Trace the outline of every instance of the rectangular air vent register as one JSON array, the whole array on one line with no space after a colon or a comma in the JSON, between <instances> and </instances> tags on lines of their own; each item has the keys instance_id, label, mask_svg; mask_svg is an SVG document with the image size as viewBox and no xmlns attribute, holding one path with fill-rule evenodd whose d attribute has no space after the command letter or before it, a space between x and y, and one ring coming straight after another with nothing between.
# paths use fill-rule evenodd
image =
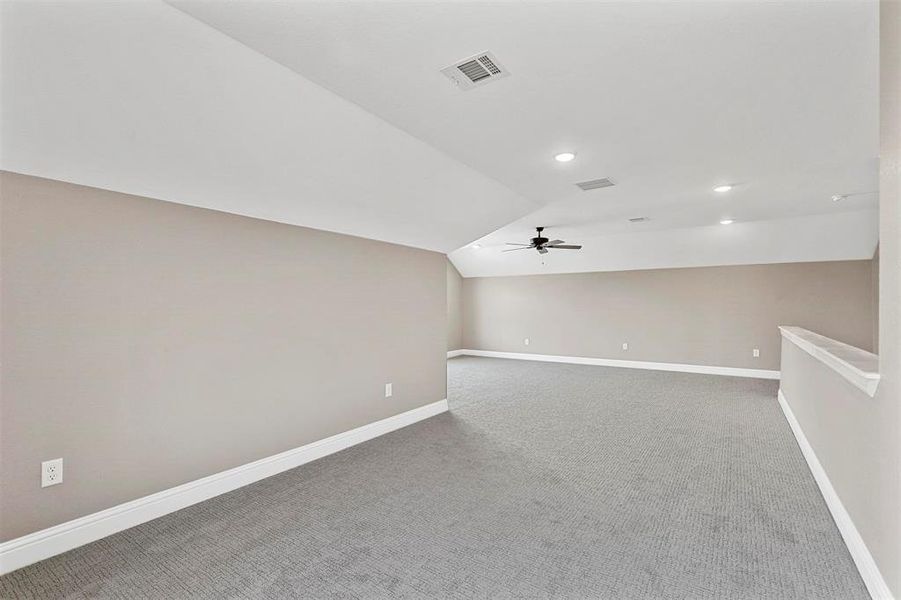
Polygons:
<instances>
[{"instance_id":1,"label":"rectangular air vent register","mask_svg":"<svg viewBox=\"0 0 901 600\"><path fill-rule=\"evenodd\" d=\"M500 63L491 52L483 52L457 62L441 70L441 72L454 82L462 90L468 90L505 77L511 74Z\"/></svg>"},{"instance_id":2,"label":"rectangular air vent register","mask_svg":"<svg viewBox=\"0 0 901 600\"><path fill-rule=\"evenodd\" d=\"M584 191L586 191L608 187L614 186L614 183L607 178L599 179L576 183L576 185Z\"/></svg>"}]
</instances>

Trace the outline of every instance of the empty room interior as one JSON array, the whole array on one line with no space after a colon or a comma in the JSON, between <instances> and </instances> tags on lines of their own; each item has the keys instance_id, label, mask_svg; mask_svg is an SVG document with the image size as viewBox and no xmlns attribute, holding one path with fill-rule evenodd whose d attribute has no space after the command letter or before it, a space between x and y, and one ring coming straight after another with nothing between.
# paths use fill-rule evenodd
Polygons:
<instances>
[{"instance_id":1,"label":"empty room interior","mask_svg":"<svg viewBox=\"0 0 901 600\"><path fill-rule=\"evenodd\" d=\"M463 598L901 600L901 214L899 193L901 6L899 0L435 1L367 0L0 0L0 599Z\"/></svg>"}]
</instances>

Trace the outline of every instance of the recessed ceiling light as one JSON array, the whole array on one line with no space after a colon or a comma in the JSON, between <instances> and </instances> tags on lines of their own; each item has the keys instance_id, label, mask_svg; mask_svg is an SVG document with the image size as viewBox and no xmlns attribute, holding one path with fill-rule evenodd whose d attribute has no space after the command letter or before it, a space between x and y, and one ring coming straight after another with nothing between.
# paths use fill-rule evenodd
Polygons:
<instances>
[{"instance_id":1,"label":"recessed ceiling light","mask_svg":"<svg viewBox=\"0 0 901 600\"><path fill-rule=\"evenodd\" d=\"M833 202L838 202L845 199L847 197L844 195L833 195L831 199L832 199Z\"/></svg>"},{"instance_id":2,"label":"recessed ceiling light","mask_svg":"<svg viewBox=\"0 0 901 600\"><path fill-rule=\"evenodd\" d=\"M733 223L735 221L732 219L724 219L720 221L721 226L722 225L729 225Z\"/></svg>"},{"instance_id":3,"label":"recessed ceiling light","mask_svg":"<svg viewBox=\"0 0 901 600\"><path fill-rule=\"evenodd\" d=\"M713 188L714 191L720 193L724 193L732 190L734 186L727 184L723 185L720 185Z\"/></svg>"},{"instance_id":4,"label":"recessed ceiling light","mask_svg":"<svg viewBox=\"0 0 901 600\"><path fill-rule=\"evenodd\" d=\"M570 152L558 153L555 157L554 157L556 161L561 162L567 162L571 161L576 157L575 153Z\"/></svg>"},{"instance_id":5,"label":"recessed ceiling light","mask_svg":"<svg viewBox=\"0 0 901 600\"><path fill-rule=\"evenodd\" d=\"M481 244L476 243L476 244L471 245L471 248L476 249L478 249L482 247Z\"/></svg>"}]
</instances>

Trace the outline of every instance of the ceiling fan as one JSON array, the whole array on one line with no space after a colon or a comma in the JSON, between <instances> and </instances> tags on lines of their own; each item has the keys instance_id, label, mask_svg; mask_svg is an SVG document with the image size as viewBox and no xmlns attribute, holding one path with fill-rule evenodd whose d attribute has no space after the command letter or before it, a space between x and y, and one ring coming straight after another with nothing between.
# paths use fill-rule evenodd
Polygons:
<instances>
[{"instance_id":1,"label":"ceiling fan","mask_svg":"<svg viewBox=\"0 0 901 600\"><path fill-rule=\"evenodd\" d=\"M580 245L566 245L563 240L550 240L542 236L543 227L536 227L537 233L537 237L531 238L531 244L508 243L505 245L517 246L521 247L504 250L502 252L508 252L518 250L530 249L534 248L541 254L546 254L549 249L558 249L579 250L583 247Z\"/></svg>"}]
</instances>

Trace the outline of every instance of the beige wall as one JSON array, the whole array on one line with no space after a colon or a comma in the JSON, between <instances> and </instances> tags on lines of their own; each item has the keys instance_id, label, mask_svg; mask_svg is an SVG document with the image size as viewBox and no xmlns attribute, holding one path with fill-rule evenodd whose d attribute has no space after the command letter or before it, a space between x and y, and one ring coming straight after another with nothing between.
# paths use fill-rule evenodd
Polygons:
<instances>
[{"instance_id":1,"label":"beige wall","mask_svg":"<svg viewBox=\"0 0 901 600\"><path fill-rule=\"evenodd\" d=\"M780 325L797 325L869 350L872 340L871 261L844 261L838 262L700 268L465 279L463 287L464 325L464 347L471 349L767 369L779 369ZM752 348L760 348L760 358L752 358ZM628 352L621 349L624 342L629 344ZM531 338L527 347L522 340Z\"/></svg>"},{"instance_id":2,"label":"beige wall","mask_svg":"<svg viewBox=\"0 0 901 600\"><path fill-rule=\"evenodd\" d=\"M2 175L2 398L0 431L0 540L6 540L445 398L445 255L8 173ZM64 457L64 484L40 488L40 461ZM384 398L384 383L393 382L393 398Z\"/></svg>"},{"instance_id":3,"label":"beige wall","mask_svg":"<svg viewBox=\"0 0 901 600\"><path fill-rule=\"evenodd\" d=\"M450 260L447 260L446 269L447 311L447 351L462 349L462 306L461 302L462 286L462 277Z\"/></svg>"},{"instance_id":4,"label":"beige wall","mask_svg":"<svg viewBox=\"0 0 901 600\"><path fill-rule=\"evenodd\" d=\"M790 341L783 339L780 388L807 439L845 507L887 580L897 575L895 562L899 533L897 492L891 489L897 486L898 457L897 430L897 403L888 402L881 382L875 399L858 389L837 372Z\"/></svg>"},{"instance_id":5,"label":"beige wall","mask_svg":"<svg viewBox=\"0 0 901 600\"><path fill-rule=\"evenodd\" d=\"M801 427L893 594L901 599L901 246L901 223L899 175L901 145L901 2L890 0L880 3L881 86L880 135L880 240L878 256L878 286L879 292L878 345L880 382L874 398L847 393L848 384L835 381L835 375L799 350L789 350L783 358L783 390Z\"/></svg>"},{"instance_id":6,"label":"beige wall","mask_svg":"<svg viewBox=\"0 0 901 600\"><path fill-rule=\"evenodd\" d=\"M871 422L860 418L859 408L873 401L865 392L859 389L837 372L789 340L783 338L780 388L818 459L832 478L842 479L848 475L868 468L860 463L860 454L869 444ZM873 494L868 494L863 497L871 508L880 501ZM847 443L854 439L852 452Z\"/></svg>"},{"instance_id":7,"label":"beige wall","mask_svg":"<svg viewBox=\"0 0 901 600\"><path fill-rule=\"evenodd\" d=\"M901 476L901 185L898 180L901 169L901 3L896 0L883 0L880 5L881 32L880 205L879 329L880 381L876 407L865 408L878 438L867 458L874 458L865 473L858 473L849 481L843 481L840 494L862 496L870 488L880 495L881 500L871 515L861 517L856 509L852 516L856 522L865 523L864 537L895 597L901 598Z\"/></svg>"},{"instance_id":8,"label":"beige wall","mask_svg":"<svg viewBox=\"0 0 901 600\"><path fill-rule=\"evenodd\" d=\"M877 352L879 345L879 272L880 266L878 244L871 263L872 274L871 277L873 309L873 324L872 328L873 332L872 351Z\"/></svg>"}]
</instances>

